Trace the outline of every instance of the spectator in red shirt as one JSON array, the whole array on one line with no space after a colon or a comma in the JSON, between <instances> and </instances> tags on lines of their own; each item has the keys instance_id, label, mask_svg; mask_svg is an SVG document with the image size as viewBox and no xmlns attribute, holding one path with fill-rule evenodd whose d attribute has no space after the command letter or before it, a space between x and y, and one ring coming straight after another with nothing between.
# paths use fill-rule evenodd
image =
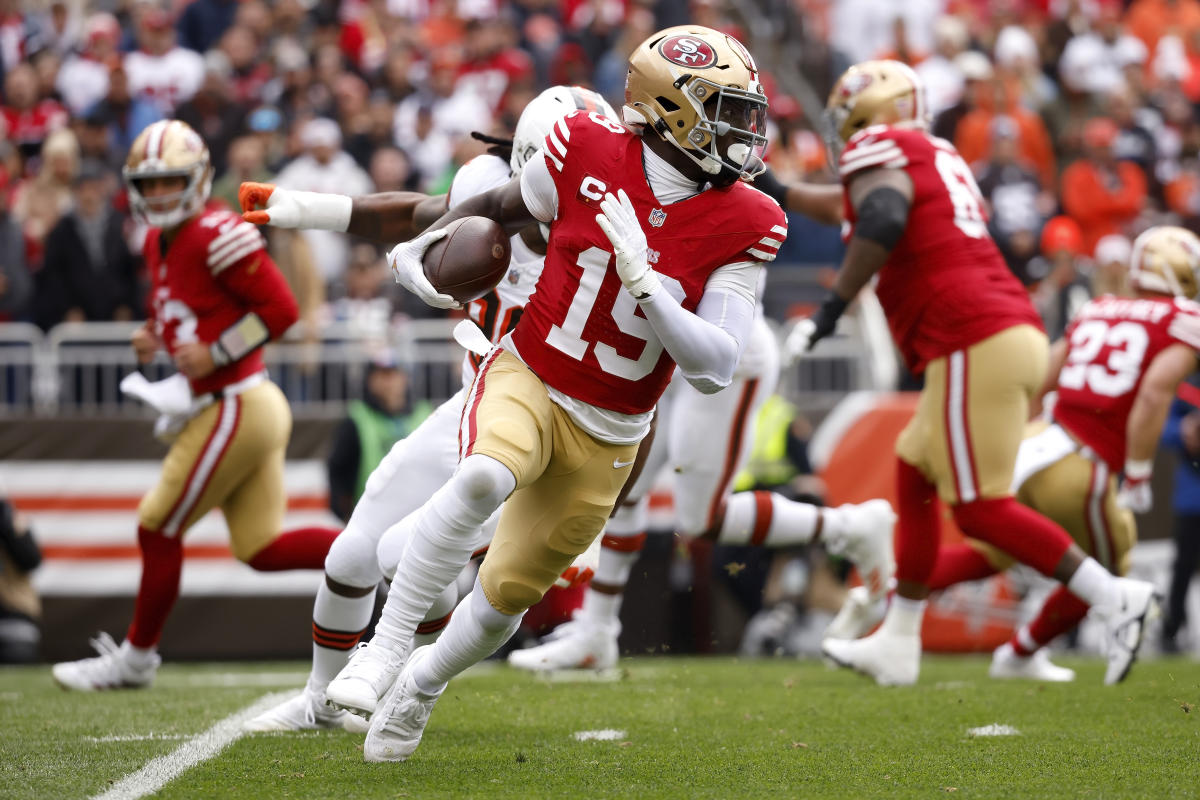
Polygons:
<instances>
[{"instance_id":1,"label":"spectator in red shirt","mask_svg":"<svg viewBox=\"0 0 1200 800\"><path fill-rule=\"evenodd\" d=\"M66 125L69 116L61 104L51 99L40 99L39 80L36 70L28 62L21 62L5 76L4 85L5 104L0 110L3 117L6 138L17 146L26 160L36 157L48 135L53 131Z\"/></svg>"},{"instance_id":2,"label":"spectator in red shirt","mask_svg":"<svg viewBox=\"0 0 1200 800\"><path fill-rule=\"evenodd\" d=\"M1061 199L1065 212L1079 224L1083 237L1083 252L1091 253L1100 239L1108 234L1120 233L1137 218L1147 198L1147 183L1144 173L1134 162L1116 160L1113 147L1118 135L1117 125L1105 118L1095 118L1084 125L1083 136L1085 156L1071 164L1062 174Z\"/></svg>"}]
</instances>

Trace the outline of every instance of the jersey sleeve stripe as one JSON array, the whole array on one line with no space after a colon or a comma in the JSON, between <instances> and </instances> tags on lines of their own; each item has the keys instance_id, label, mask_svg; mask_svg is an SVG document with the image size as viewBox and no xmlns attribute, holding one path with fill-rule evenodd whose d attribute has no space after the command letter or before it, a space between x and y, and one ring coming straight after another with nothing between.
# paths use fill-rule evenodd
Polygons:
<instances>
[{"instance_id":1,"label":"jersey sleeve stripe","mask_svg":"<svg viewBox=\"0 0 1200 800\"><path fill-rule=\"evenodd\" d=\"M782 245L782 241L769 237L765 237L760 240L759 244L765 246L772 248L777 249Z\"/></svg>"},{"instance_id":2,"label":"jersey sleeve stripe","mask_svg":"<svg viewBox=\"0 0 1200 800\"><path fill-rule=\"evenodd\" d=\"M776 225L771 227L771 232L778 234L782 236L786 237L788 230L786 226Z\"/></svg>"},{"instance_id":3,"label":"jersey sleeve stripe","mask_svg":"<svg viewBox=\"0 0 1200 800\"><path fill-rule=\"evenodd\" d=\"M246 245L263 246L264 240L257 230L253 229L242 233L235 237L223 237L219 240L214 240L210 245L208 256L210 264L222 259L226 253Z\"/></svg>"},{"instance_id":4,"label":"jersey sleeve stripe","mask_svg":"<svg viewBox=\"0 0 1200 800\"><path fill-rule=\"evenodd\" d=\"M569 142L570 137L570 133L569 129L565 123L565 117L557 120L554 127L563 142Z\"/></svg>"},{"instance_id":5,"label":"jersey sleeve stripe","mask_svg":"<svg viewBox=\"0 0 1200 800\"><path fill-rule=\"evenodd\" d=\"M551 163L558 172L562 172L563 168L562 161L549 152L544 150L545 156Z\"/></svg>"},{"instance_id":6,"label":"jersey sleeve stripe","mask_svg":"<svg viewBox=\"0 0 1200 800\"><path fill-rule=\"evenodd\" d=\"M257 227L247 222L242 222L211 240L208 247L208 252L213 253L219 251L231 243L247 237L258 238L260 234Z\"/></svg>"},{"instance_id":7,"label":"jersey sleeve stripe","mask_svg":"<svg viewBox=\"0 0 1200 800\"><path fill-rule=\"evenodd\" d=\"M1178 314L1172 320L1168 328L1168 333L1171 337L1196 350L1200 350L1200 318L1189 314Z\"/></svg>"},{"instance_id":8,"label":"jersey sleeve stripe","mask_svg":"<svg viewBox=\"0 0 1200 800\"><path fill-rule=\"evenodd\" d=\"M840 175L847 175L865 168L888 165L892 162L900 161L902 166L908 162L900 148L894 146L882 151L874 151L859 157L844 159L839 169Z\"/></svg>"},{"instance_id":9,"label":"jersey sleeve stripe","mask_svg":"<svg viewBox=\"0 0 1200 800\"><path fill-rule=\"evenodd\" d=\"M566 158L566 147L556 134L556 131L552 129L547 137L547 141L552 147L559 157Z\"/></svg>"},{"instance_id":10,"label":"jersey sleeve stripe","mask_svg":"<svg viewBox=\"0 0 1200 800\"><path fill-rule=\"evenodd\" d=\"M765 261L773 261L776 257L776 253L763 251L757 248L748 248L745 252L756 258Z\"/></svg>"},{"instance_id":11,"label":"jersey sleeve stripe","mask_svg":"<svg viewBox=\"0 0 1200 800\"><path fill-rule=\"evenodd\" d=\"M259 251L262 248L256 244L246 244L240 248L229 252L221 258L219 262L213 263L210 266L212 274L216 275L228 268L247 256Z\"/></svg>"}]
</instances>

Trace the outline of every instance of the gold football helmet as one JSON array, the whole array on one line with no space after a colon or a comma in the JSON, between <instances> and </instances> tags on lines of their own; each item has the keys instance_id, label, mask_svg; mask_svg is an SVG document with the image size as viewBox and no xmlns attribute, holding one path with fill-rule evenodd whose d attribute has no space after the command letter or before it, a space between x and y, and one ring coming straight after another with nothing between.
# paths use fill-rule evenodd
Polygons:
<instances>
[{"instance_id":1,"label":"gold football helmet","mask_svg":"<svg viewBox=\"0 0 1200 800\"><path fill-rule=\"evenodd\" d=\"M1129 277L1133 286L1142 290L1195 299L1200 288L1200 238L1187 229L1174 226L1156 226L1142 233L1134 242L1131 257Z\"/></svg>"},{"instance_id":2,"label":"gold football helmet","mask_svg":"<svg viewBox=\"0 0 1200 800\"><path fill-rule=\"evenodd\" d=\"M163 120L148 126L136 139L131 148L123 171L132 209L137 216L153 227L170 228L200 212L209 198L213 175L209 152L201 137L185 123L177 120ZM141 191L141 182L149 178L182 177L186 179L185 187L179 192L147 198Z\"/></svg>"},{"instance_id":3,"label":"gold football helmet","mask_svg":"<svg viewBox=\"0 0 1200 800\"><path fill-rule=\"evenodd\" d=\"M893 60L872 60L853 65L837 81L826 104L824 134L831 158L836 164L844 145L855 133L869 126L881 124L897 124L928 128L930 120L923 82L908 65Z\"/></svg>"},{"instance_id":4,"label":"gold football helmet","mask_svg":"<svg viewBox=\"0 0 1200 800\"><path fill-rule=\"evenodd\" d=\"M716 185L729 185L739 178L751 179L765 169L761 156L767 141L765 135L767 100L753 57L737 40L719 31L696 25L686 25L660 30L637 47L630 57L623 117L627 124L652 129L698 165Z\"/></svg>"}]
</instances>

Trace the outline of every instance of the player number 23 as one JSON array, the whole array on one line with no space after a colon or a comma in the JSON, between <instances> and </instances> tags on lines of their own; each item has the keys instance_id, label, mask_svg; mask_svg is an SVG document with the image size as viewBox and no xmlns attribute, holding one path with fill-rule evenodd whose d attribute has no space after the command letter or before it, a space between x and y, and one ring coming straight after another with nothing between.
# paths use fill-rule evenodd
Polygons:
<instances>
[{"instance_id":1,"label":"player number 23","mask_svg":"<svg viewBox=\"0 0 1200 800\"><path fill-rule=\"evenodd\" d=\"M594 355L601 368L607 373L631 381L640 380L653 370L664 350L646 318L637 315L637 301L626 291L618 291L613 306L608 312L620 331L645 342L642 352L637 359L622 356L611 344L596 340L591 342L583 338L585 326L596 310L594 307L613 254L601 248L594 247L581 252L576 265L583 270L579 284L565 318L561 324L552 326L546 338L548 344L577 360L583 360L589 348L594 346ZM660 275L663 287L682 303L686 292L677 280L668 276Z\"/></svg>"},{"instance_id":2,"label":"player number 23","mask_svg":"<svg viewBox=\"0 0 1200 800\"><path fill-rule=\"evenodd\" d=\"M1125 321L1112 325L1102 320L1088 320L1079 324L1071 334L1069 356L1059 375L1059 384L1065 388L1080 390L1086 385L1094 394L1116 398L1131 390L1137 381L1148 344L1149 338L1144 326L1134 322ZM1112 347L1103 363L1093 363L1106 345Z\"/></svg>"}]
</instances>

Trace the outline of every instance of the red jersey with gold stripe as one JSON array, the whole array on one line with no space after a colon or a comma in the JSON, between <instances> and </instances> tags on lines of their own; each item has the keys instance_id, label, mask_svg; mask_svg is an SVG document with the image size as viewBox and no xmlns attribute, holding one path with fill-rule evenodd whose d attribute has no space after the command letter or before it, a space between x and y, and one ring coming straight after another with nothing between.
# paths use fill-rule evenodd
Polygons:
<instances>
[{"instance_id":1,"label":"red jersey with gold stripe","mask_svg":"<svg viewBox=\"0 0 1200 800\"><path fill-rule=\"evenodd\" d=\"M663 285L688 311L696 311L710 274L726 264L772 261L787 232L785 214L775 201L740 180L726 189L710 189L675 203L660 204L649 187L644 171L641 136L594 112L575 111L557 122L542 148L559 201L542 274L511 339L522 360L548 385L566 395L597 407L625 414L650 412L664 390L675 366L632 296L622 286L615 268L611 243L596 222L605 193L625 189L647 237L649 265L661 276Z\"/></svg>"},{"instance_id":2,"label":"red jersey with gold stripe","mask_svg":"<svg viewBox=\"0 0 1200 800\"><path fill-rule=\"evenodd\" d=\"M168 245L164 243L161 229L152 229L145 240L144 255L151 279L150 315L160 338L171 355L181 343L198 342L209 344L249 312L256 312L274 340L298 319L298 307L288 285L264 248L265 242L258 228L227 209L210 208L182 224ZM192 392L197 395L216 391L264 369L260 349L237 361L219 368L205 378L191 381Z\"/></svg>"},{"instance_id":3,"label":"red jersey with gold stripe","mask_svg":"<svg viewBox=\"0 0 1200 800\"><path fill-rule=\"evenodd\" d=\"M1129 299L1106 295L1090 301L1080 310L1064 333L1069 347L1066 360L1059 374L1054 414L1055 420L1096 452L1114 472L1122 471L1126 456L1126 430L1129 416L1146 370L1158 354L1171 345L1180 343L1200 352L1200 304L1181 298L1157 298Z\"/></svg>"},{"instance_id":4,"label":"red jersey with gold stripe","mask_svg":"<svg viewBox=\"0 0 1200 800\"><path fill-rule=\"evenodd\" d=\"M914 191L906 228L879 274L876 290L895 340L910 370L920 374L930 360L964 349L1006 328L1025 323L1041 328L1041 321L1020 281L1009 270L989 233L981 194L968 167L951 143L914 128L876 126L861 130L848 141L839 163L839 172L847 190L857 174L875 168L902 169L910 176ZM846 191L845 213L851 232L857 218Z\"/></svg>"}]
</instances>

